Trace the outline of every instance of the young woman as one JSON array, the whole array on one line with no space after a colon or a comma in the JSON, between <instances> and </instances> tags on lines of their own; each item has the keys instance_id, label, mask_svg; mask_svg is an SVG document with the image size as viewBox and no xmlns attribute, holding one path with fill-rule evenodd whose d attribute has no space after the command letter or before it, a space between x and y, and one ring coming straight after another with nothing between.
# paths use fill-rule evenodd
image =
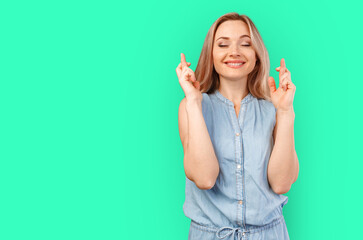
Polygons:
<instances>
[{"instance_id":1,"label":"young woman","mask_svg":"<svg viewBox=\"0 0 363 240\"><path fill-rule=\"evenodd\" d=\"M289 237L282 211L283 206L288 202L288 197L283 195L298 178L299 164L294 145L294 117L293 100L296 87L292 82L290 72L286 67L284 59L281 59L281 65L275 70L279 72L279 86L277 90L273 78L269 76L269 56L259 33L249 16L230 13L222 16L212 25L206 37L195 73L189 68L190 64L186 62L185 55L181 53L181 62L176 69L180 84L185 94L179 106L179 130L184 152L184 166L186 177L185 202L183 206L184 213L191 221L188 239L208 240L213 239L233 239L263 240L274 239L285 240Z\"/></svg>"}]
</instances>

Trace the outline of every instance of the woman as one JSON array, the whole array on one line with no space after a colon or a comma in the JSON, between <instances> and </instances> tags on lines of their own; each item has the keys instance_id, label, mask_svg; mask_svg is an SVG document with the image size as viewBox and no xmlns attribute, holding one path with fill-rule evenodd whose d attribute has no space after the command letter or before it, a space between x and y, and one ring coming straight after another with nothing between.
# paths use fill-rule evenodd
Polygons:
<instances>
[{"instance_id":1,"label":"woman","mask_svg":"<svg viewBox=\"0 0 363 240\"><path fill-rule=\"evenodd\" d=\"M293 100L296 87L291 80L291 75L282 58L280 66L275 70L279 72L279 86L277 90L273 78L269 76L269 57L261 37L253 22L247 16L236 13L230 13L222 16L212 25L207 35L195 73L189 68L190 64L186 62L185 56L181 53L181 62L176 69L180 84L186 96L181 102L179 108L179 130L184 152L184 166L186 177L186 198L183 207L184 213L191 221L188 239L206 240L211 239L264 239L289 239L288 233L282 210L288 200L287 196L282 195L288 191L298 177L299 165L295 150L293 129L295 116L293 108Z\"/></svg>"}]
</instances>

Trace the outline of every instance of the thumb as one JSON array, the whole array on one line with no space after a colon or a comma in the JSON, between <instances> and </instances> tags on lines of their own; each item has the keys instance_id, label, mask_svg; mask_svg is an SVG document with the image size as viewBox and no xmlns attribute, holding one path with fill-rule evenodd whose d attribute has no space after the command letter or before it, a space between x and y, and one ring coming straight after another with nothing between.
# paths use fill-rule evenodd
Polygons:
<instances>
[{"instance_id":1,"label":"thumb","mask_svg":"<svg viewBox=\"0 0 363 240\"><path fill-rule=\"evenodd\" d=\"M276 91L276 87L274 78L270 76L268 79L268 83L270 90L271 93L274 93Z\"/></svg>"},{"instance_id":2,"label":"thumb","mask_svg":"<svg viewBox=\"0 0 363 240\"><path fill-rule=\"evenodd\" d=\"M196 80L193 84L195 88L196 86L196 90L197 88L200 92L200 83L197 81Z\"/></svg>"}]
</instances>

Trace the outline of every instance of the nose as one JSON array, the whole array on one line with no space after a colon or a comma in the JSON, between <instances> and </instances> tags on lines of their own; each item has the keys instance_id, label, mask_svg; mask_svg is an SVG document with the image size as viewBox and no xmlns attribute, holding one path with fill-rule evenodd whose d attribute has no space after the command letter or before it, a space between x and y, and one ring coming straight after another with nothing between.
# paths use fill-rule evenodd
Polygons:
<instances>
[{"instance_id":1,"label":"nose","mask_svg":"<svg viewBox=\"0 0 363 240\"><path fill-rule=\"evenodd\" d=\"M229 55L231 57L239 57L241 56L239 47L235 45L231 48L231 51Z\"/></svg>"}]
</instances>

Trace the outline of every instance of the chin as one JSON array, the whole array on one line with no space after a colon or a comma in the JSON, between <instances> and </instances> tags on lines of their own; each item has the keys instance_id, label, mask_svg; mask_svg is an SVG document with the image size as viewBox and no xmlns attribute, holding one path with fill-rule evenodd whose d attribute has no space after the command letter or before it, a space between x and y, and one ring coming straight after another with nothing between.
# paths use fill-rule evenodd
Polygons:
<instances>
[{"instance_id":1,"label":"chin","mask_svg":"<svg viewBox=\"0 0 363 240\"><path fill-rule=\"evenodd\" d=\"M239 80L248 76L247 74L230 74L222 76L226 79L233 80Z\"/></svg>"}]
</instances>

